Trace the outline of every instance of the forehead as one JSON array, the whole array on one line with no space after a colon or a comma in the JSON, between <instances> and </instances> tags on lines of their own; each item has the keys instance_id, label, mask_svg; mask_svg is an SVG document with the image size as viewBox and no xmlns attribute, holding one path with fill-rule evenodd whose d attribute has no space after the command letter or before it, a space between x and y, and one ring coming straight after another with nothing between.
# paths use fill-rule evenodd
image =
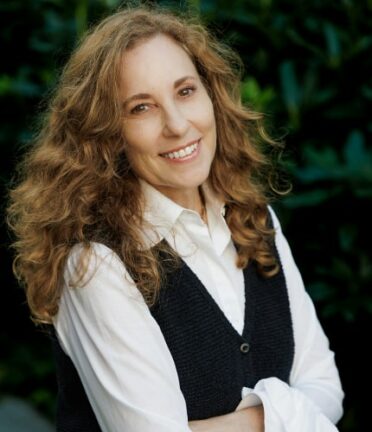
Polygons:
<instances>
[{"instance_id":1,"label":"forehead","mask_svg":"<svg viewBox=\"0 0 372 432\"><path fill-rule=\"evenodd\" d=\"M121 67L121 85L124 92L141 91L145 91L144 87L160 86L167 83L172 83L182 76L189 75L198 76L196 69L191 59L184 49L175 41L167 35L159 34L136 45L123 53Z\"/></svg>"}]
</instances>

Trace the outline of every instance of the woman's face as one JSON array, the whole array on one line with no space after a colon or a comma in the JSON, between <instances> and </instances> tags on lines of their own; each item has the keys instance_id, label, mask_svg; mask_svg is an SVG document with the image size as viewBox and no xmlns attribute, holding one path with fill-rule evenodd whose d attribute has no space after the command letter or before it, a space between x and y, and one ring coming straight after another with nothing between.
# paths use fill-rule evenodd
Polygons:
<instances>
[{"instance_id":1,"label":"woman's face","mask_svg":"<svg viewBox=\"0 0 372 432\"><path fill-rule=\"evenodd\" d=\"M186 52L168 36L159 34L125 52L122 63L121 90L124 113L124 135L127 145L126 152L132 166L137 175L144 179L170 198L179 201L178 197L193 191L207 179L216 150L216 129L213 105L193 63Z\"/></svg>"}]
</instances>

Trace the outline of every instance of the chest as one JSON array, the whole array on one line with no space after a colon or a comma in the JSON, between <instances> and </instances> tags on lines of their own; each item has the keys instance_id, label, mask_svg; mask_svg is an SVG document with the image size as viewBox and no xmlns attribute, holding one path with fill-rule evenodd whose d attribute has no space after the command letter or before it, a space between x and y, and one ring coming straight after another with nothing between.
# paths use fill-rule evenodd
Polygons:
<instances>
[{"instance_id":1,"label":"chest","mask_svg":"<svg viewBox=\"0 0 372 432\"><path fill-rule=\"evenodd\" d=\"M189 416L189 420L203 419L233 411L241 400L241 391L243 387L253 387L259 379L274 376L288 382L294 354L294 340L289 302L285 280L282 268L275 276L268 278L261 277L253 262L243 271L245 301L243 330L240 334L233 326L201 281L185 262L181 261L180 266L169 274L157 304L150 310L161 329L176 366L182 391L186 401Z\"/></svg>"}]
</instances>

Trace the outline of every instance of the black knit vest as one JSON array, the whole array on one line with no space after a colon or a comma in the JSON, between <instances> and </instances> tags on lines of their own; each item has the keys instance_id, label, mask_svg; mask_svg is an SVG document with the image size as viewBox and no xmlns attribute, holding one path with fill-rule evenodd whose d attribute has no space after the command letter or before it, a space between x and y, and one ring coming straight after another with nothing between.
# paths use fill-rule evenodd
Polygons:
<instances>
[{"instance_id":1,"label":"black knit vest","mask_svg":"<svg viewBox=\"0 0 372 432\"><path fill-rule=\"evenodd\" d=\"M242 387L253 388L259 380L268 377L276 377L288 383L294 355L294 339L288 295L283 270L281 264L279 273L270 278L263 278L258 274L255 262L251 262L244 270L245 292L245 308L244 329L241 336L234 328L198 278L182 260L181 266L168 275L166 286L162 288L158 303L150 310L161 329L176 366L181 388L186 402L189 421L221 415L234 411L241 400ZM69 357L63 352L56 338L52 337L55 356L58 386L57 419L57 432L101 432L75 368ZM273 250L280 264L280 259L274 243Z\"/></svg>"}]
</instances>

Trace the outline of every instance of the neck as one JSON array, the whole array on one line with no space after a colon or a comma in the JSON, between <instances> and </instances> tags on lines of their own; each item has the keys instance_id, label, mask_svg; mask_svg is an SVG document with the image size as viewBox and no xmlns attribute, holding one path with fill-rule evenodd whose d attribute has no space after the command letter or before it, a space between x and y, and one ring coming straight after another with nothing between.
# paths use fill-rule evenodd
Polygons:
<instances>
[{"instance_id":1,"label":"neck","mask_svg":"<svg viewBox=\"0 0 372 432\"><path fill-rule=\"evenodd\" d=\"M181 191L178 189L165 188L157 187L158 190L173 201L185 208L196 211L198 213L199 213L205 223L206 221L205 199L202 192L201 187L190 189L185 189Z\"/></svg>"}]
</instances>

